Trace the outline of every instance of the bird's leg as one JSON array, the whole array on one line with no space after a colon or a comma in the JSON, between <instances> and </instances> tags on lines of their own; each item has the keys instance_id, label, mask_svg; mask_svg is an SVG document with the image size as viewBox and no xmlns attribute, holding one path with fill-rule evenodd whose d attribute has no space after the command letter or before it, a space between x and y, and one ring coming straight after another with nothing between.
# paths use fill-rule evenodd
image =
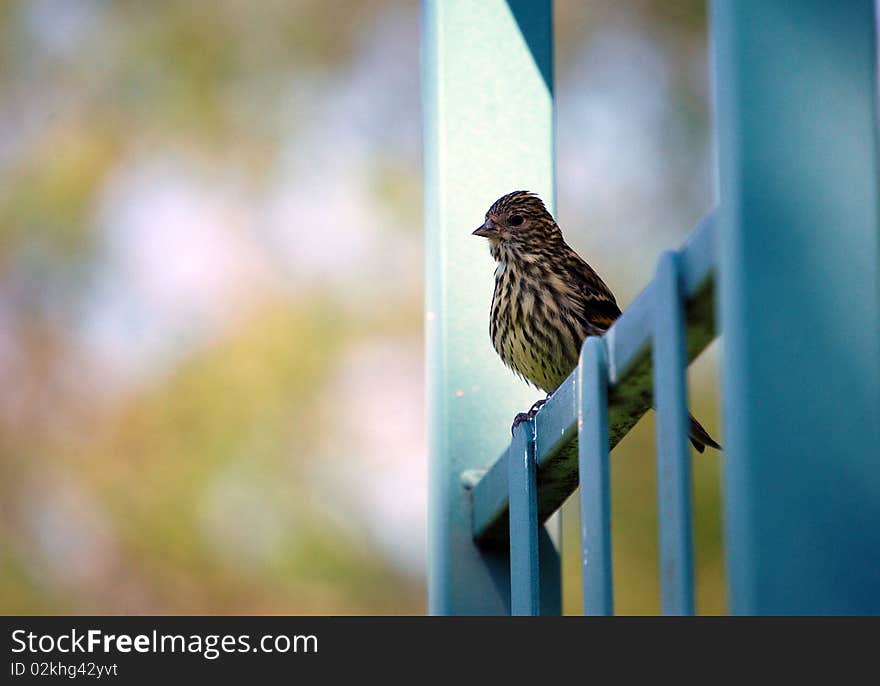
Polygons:
<instances>
[{"instance_id":1,"label":"bird's leg","mask_svg":"<svg viewBox=\"0 0 880 686\"><path fill-rule=\"evenodd\" d=\"M552 392L547 394L546 398L536 401L531 407L528 412L523 413L523 412L517 414L514 419L511 429L511 433L513 434L518 426L524 421L528 421L534 418L538 412L552 396Z\"/></svg>"}]
</instances>

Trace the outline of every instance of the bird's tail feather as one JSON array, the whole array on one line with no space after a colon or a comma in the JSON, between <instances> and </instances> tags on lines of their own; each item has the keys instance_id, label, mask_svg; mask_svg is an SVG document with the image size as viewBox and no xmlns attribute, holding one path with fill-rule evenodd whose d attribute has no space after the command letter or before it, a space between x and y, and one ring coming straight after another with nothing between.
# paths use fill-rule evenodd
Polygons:
<instances>
[{"instance_id":1,"label":"bird's tail feather","mask_svg":"<svg viewBox=\"0 0 880 686\"><path fill-rule=\"evenodd\" d=\"M722 450L721 445L715 441L695 418L691 414L690 421L689 439L699 453L703 453L707 445L708 446L717 450Z\"/></svg>"}]
</instances>

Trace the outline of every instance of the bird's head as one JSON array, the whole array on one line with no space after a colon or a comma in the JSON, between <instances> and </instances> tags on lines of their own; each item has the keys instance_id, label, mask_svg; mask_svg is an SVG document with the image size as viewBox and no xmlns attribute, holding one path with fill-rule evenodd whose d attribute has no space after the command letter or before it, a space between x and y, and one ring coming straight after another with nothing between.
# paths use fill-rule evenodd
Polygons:
<instances>
[{"instance_id":1,"label":"bird's head","mask_svg":"<svg viewBox=\"0 0 880 686\"><path fill-rule=\"evenodd\" d=\"M526 191L514 191L496 200L486 213L484 223L473 232L474 235L489 239L493 255L498 258L500 254L529 252L533 249L562 239L560 229L540 198L536 194Z\"/></svg>"}]
</instances>

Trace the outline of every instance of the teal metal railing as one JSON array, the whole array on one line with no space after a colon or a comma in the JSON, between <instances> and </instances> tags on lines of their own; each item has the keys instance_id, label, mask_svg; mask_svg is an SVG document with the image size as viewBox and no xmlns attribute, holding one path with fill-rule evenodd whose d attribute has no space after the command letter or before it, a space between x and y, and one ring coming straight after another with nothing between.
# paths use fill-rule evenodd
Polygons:
<instances>
[{"instance_id":1,"label":"teal metal railing","mask_svg":"<svg viewBox=\"0 0 880 686\"><path fill-rule=\"evenodd\" d=\"M687 435L686 369L717 334L715 302L724 332L723 363L725 540L730 609L737 614L880 614L880 239L876 18L874 1L715 0L712 13L721 201L679 250L661 254L655 277L603 337L586 340L578 367L531 421L519 426L509 446L496 445L498 430L530 399L509 387L486 337L488 271L483 252L469 241L469 228L494 198L521 186L553 198L552 8L551 2L424 0L423 33L428 294L427 301L429 442L431 454L429 530L429 595L432 614L559 614L561 564L545 523L580 484L584 609L587 614L613 613L609 453L652 404L657 408L657 481L662 612L668 615L695 613L690 458Z\"/></svg>"}]
</instances>

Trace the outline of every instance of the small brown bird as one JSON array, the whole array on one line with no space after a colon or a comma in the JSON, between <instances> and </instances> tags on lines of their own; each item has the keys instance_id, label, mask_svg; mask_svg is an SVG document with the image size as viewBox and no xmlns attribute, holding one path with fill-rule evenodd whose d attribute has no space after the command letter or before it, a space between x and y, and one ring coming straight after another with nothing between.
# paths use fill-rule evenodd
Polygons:
<instances>
[{"instance_id":1,"label":"small brown bird","mask_svg":"<svg viewBox=\"0 0 880 686\"><path fill-rule=\"evenodd\" d=\"M491 307L490 334L493 346L505 364L527 381L551 395L578 365L580 348L587 337L603 335L621 313L612 293L596 273L565 241L559 227L538 196L528 191L514 191L498 199L485 214L485 222L472 233L489 239L491 256L497 261L494 292ZM700 453L707 446L720 449L719 445L692 416L690 422L690 441ZM527 414L518 415L515 425L524 418L530 418L545 401L538 401Z\"/></svg>"}]
</instances>

